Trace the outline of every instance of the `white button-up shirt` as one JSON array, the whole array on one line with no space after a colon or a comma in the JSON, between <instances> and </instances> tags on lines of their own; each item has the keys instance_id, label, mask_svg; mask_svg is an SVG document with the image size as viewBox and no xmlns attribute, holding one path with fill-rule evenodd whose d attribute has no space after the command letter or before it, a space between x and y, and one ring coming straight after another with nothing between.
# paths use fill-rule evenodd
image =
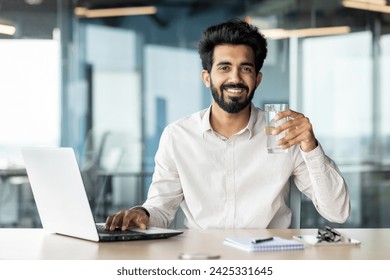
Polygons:
<instances>
[{"instance_id":1,"label":"white button-up shirt","mask_svg":"<svg viewBox=\"0 0 390 280\"><path fill-rule=\"evenodd\" d=\"M250 117L247 127L229 138L224 138L213 131L209 120L211 107L189 116L167 126L163 132L155 159L155 169L147 200L143 206L150 212L150 226L167 227L174 218L177 209L180 205L186 217L185 224L188 228L289 228L291 221L291 211L288 206L289 178L293 176L298 189L311 199L315 207L322 216L332 222L344 223L350 213L350 205L347 187L344 180L333 161L325 155L320 145L306 154L297 146L290 148L287 153L269 154L266 145L265 122L264 112L252 104Z\"/></svg>"}]
</instances>

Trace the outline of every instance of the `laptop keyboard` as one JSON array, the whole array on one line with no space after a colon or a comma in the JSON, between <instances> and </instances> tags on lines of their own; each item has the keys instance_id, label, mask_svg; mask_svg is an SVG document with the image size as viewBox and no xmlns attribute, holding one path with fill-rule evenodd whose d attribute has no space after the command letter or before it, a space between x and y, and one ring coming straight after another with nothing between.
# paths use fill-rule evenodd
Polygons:
<instances>
[{"instance_id":1,"label":"laptop keyboard","mask_svg":"<svg viewBox=\"0 0 390 280\"><path fill-rule=\"evenodd\" d=\"M115 234L119 235L123 235L125 233L127 235L140 235L140 233L138 232L132 231L130 230L122 232L120 228L117 228L113 231L111 231L105 230L105 225L101 224L99 224L97 225L96 226L99 233L106 233L115 235Z\"/></svg>"}]
</instances>

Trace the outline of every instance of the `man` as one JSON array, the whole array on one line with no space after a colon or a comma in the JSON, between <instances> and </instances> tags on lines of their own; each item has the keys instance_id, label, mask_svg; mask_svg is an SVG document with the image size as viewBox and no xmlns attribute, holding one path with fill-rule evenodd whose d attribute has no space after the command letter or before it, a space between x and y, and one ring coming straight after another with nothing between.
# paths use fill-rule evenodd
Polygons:
<instances>
[{"instance_id":1,"label":"man","mask_svg":"<svg viewBox=\"0 0 390 280\"><path fill-rule=\"evenodd\" d=\"M185 225L190 228L289 228L291 220L291 212L287 204L289 188L289 179L292 175L299 190L311 199L318 212L329 221L343 223L349 217L350 203L347 187L334 162L326 156L315 137L310 121L302 114L289 110L279 113L278 118L290 117L290 120L277 128L275 133L288 132L278 144L289 152L281 154L268 154L266 144L265 123L264 112L254 106L251 101L262 79L261 69L267 52L266 40L255 27L244 22L235 20L210 27L202 35L199 46L199 52L203 65L202 79L206 86L211 89L213 100L210 107L167 126L163 132L155 159L155 169L147 200L143 205L119 212L107 218L106 228L113 231L117 226L124 230L132 226L143 228L149 226L168 227L180 205L186 217Z\"/></svg>"}]
</instances>

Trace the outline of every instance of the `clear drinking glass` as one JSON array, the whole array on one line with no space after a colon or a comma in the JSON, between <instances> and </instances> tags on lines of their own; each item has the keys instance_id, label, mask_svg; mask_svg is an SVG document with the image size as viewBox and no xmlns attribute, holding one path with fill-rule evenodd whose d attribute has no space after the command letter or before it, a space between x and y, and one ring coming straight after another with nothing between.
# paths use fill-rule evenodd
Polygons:
<instances>
[{"instance_id":1,"label":"clear drinking glass","mask_svg":"<svg viewBox=\"0 0 390 280\"><path fill-rule=\"evenodd\" d=\"M279 126L288 120L286 119L288 118L284 118L277 121L274 120L275 116L280 112L288 109L288 104L265 104L264 107L266 122L267 145L268 153L287 153L288 149L283 149L279 146L276 144L280 139L284 137L286 133L284 131L277 135L272 135L272 132L274 128Z\"/></svg>"}]
</instances>

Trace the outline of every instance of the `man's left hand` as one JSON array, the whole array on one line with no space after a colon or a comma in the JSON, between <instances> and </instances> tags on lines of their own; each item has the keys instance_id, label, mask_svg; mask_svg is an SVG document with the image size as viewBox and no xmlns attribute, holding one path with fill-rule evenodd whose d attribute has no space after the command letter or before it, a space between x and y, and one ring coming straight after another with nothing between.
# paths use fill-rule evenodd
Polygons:
<instances>
[{"instance_id":1,"label":"man's left hand","mask_svg":"<svg viewBox=\"0 0 390 280\"><path fill-rule=\"evenodd\" d=\"M308 152L316 148L318 144L313 131L312 125L307 117L301 113L296 112L292 110L286 110L281 112L275 117L275 121L279 120L283 118L288 118L288 121L277 127L272 131L275 136L283 131L287 132L284 138L280 139L278 143L282 148L286 149L294 145L299 144L301 148L304 152Z\"/></svg>"}]
</instances>

